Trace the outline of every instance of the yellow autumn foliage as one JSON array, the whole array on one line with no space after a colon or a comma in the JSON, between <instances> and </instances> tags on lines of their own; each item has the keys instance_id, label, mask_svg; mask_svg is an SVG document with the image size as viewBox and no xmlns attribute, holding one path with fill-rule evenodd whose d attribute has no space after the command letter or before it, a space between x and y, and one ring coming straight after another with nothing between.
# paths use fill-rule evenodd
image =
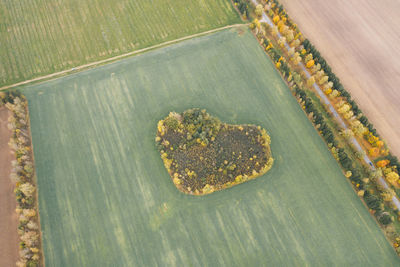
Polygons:
<instances>
[{"instance_id":1,"label":"yellow autumn foliage","mask_svg":"<svg viewBox=\"0 0 400 267\"><path fill-rule=\"evenodd\" d=\"M315 82L315 78L314 77L310 77L307 81L307 85L310 86L312 86Z\"/></svg>"},{"instance_id":2,"label":"yellow autumn foliage","mask_svg":"<svg viewBox=\"0 0 400 267\"><path fill-rule=\"evenodd\" d=\"M325 94L328 95L330 95L332 93L332 89L330 88L326 90L325 89Z\"/></svg>"},{"instance_id":3,"label":"yellow autumn foliage","mask_svg":"<svg viewBox=\"0 0 400 267\"><path fill-rule=\"evenodd\" d=\"M202 192L204 194L209 194L215 191L214 186L207 184L203 187Z\"/></svg>"},{"instance_id":4,"label":"yellow autumn foliage","mask_svg":"<svg viewBox=\"0 0 400 267\"><path fill-rule=\"evenodd\" d=\"M305 62L310 62L308 61L313 60L313 55L311 53L307 54L307 56L305 58Z\"/></svg>"},{"instance_id":5,"label":"yellow autumn foliage","mask_svg":"<svg viewBox=\"0 0 400 267\"><path fill-rule=\"evenodd\" d=\"M380 140L376 142L376 146L380 148L384 145L384 142Z\"/></svg>"},{"instance_id":6,"label":"yellow autumn foliage","mask_svg":"<svg viewBox=\"0 0 400 267\"><path fill-rule=\"evenodd\" d=\"M319 84L322 85L328 81L329 77L326 75L325 75L321 77L319 81Z\"/></svg>"},{"instance_id":7,"label":"yellow autumn foliage","mask_svg":"<svg viewBox=\"0 0 400 267\"><path fill-rule=\"evenodd\" d=\"M377 162L377 167L382 168L387 166L390 162L389 160L381 160Z\"/></svg>"},{"instance_id":8,"label":"yellow autumn foliage","mask_svg":"<svg viewBox=\"0 0 400 267\"><path fill-rule=\"evenodd\" d=\"M368 142L373 145L380 140L379 139L379 138L375 136L371 133L369 133Z\"/></svg>"},{"instance_id":9,"label":"yellow autumn foliage","mask_svg":"<svg viewBox=\"0 0 400 267\"><path fill-rule=\"evenodd\" d=\"M388 173L386 176L387 181L393 185L398 185L399 177L399 175L395 172L391 171L393 172Z\"/></svg>"},{"instance_id":10,"label":"yellow autumn foliage","mask_svg":"<svg viewBox=\"0 0 400 267\"><path fill-rule=\"evenodd\" d=\"M313 59L311 60L309 60L306 65L307 68L312 68L310 67L314 66L315 63Z\"/></svg>"},{"instance_id":11,"label":"yellow autumn foliage","mask_svg":"<svg viewBox=\"0 0 400 267\"><path fill-rule=\"evenodd\" d=\"M274 16L273 21L275 25L280 21L280 19L279 15L275 15L277 16Z\"/></svg>"},{"instance_id":12,"label":"yellow autumn foliage","mask_svg":"<svg viewBox=\"0 0 400 267\"><path fill-rule=\"evenodd\" d=\"M176 185L180 185L181 184L181 180L179 178L175 177L173 180L173 183Z\"/></svg>"},{"instance_id":13,"label":"yellow autumn foliage","mask_svg":"<svg viewBox=\"0 0 400 267\"><path fill-rule=\"evenodd\" d=\"M160 133L160 134L162 137L165 133L165 128L163 124L163 120L160 120L157 125L157 128Z\"/></svg>"},{"instance_id":14,"label":"yellow autumn foliage","mask_svg":"<svg viewBox=\"0 0 400 267\"><path fill-rule=\"evenodd\" d=\"M379 155L379 149L375 147L370 149L369 150L368 152L370 156L375 157Z\"/></svg>"}]
</instances>

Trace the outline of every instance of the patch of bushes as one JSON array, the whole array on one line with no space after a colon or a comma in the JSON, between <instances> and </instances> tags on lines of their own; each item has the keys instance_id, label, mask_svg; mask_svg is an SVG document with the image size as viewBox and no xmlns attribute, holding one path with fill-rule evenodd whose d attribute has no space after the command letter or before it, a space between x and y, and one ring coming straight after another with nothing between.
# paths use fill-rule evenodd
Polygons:
<instances>
[{"instance_id":1,"label":"patch of bushes","mask_svg":"<svg viewBox=\"0 0 400 267\"><path fill-rule=\"evenodd\" d=\"M156 143L165 166L172 180L178 189L185 193L197 195L209 194L215 191L230 187L261 175L265 173L271 168L273 161L270 150L270 138L265 130L253 125L234 125L224 124L218 119L209 115L205 110L191 109L180 114L172 112L163 120L159 121L157 128Z\"/></svg>"},{"instance_id":2,"label":"patch of bushes","mask_svg":"<svg viewBox=\"0 0 400 267\"><path fill-rule=\"evenodd\" d=\"M373 210L376 211L382 211L382 200L377 196L373 194L372 194L368 191L366 191L364 195L364 200L368 207Z\"/></svg>"}]
</instances>

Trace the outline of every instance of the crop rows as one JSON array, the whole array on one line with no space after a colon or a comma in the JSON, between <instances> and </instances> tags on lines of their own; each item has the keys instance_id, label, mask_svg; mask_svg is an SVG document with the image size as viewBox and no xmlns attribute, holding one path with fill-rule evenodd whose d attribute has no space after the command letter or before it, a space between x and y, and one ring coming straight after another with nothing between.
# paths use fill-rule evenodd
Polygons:
<instances>
[{"instance_id":1,"label":"crop rows","mask_svg":"<svg viewBox=\"0 0 400 267\"><path fill-rule=\"evenodd\" d=\"M27 0L15 1L0 1L0 86L6 85L81 65L128 52L166 41L215 28L239 22L239 18L229 0L214 0L196 1L174 0L121 0L85 1L75 0L55 1L43 0L31 1Z\"/></svg>"}]
</instances>

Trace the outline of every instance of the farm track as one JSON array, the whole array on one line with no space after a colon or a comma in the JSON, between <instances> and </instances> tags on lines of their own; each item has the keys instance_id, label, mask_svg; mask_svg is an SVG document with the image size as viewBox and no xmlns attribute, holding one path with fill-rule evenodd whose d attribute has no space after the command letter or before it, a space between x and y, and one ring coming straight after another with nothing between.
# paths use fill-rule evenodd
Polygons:
<instances>
[{"instance_id":1,"label":"farm track","mask_svg":"<svg viewBox=\"0 0 400 267\"><path fill-rule=\"evenodd\" d=\"M74 68L58 72L28 80L20 82L14 84L1 87L0 91L27 84L36 82L45 81L54 78L60 77L64 75L73 73L82 70L108 63L124 58L135 55L152 50L158 48L166 46L179 42L201 36L217 32L222 30L245 25L246 24L232 24L234 25L229 25L215 29L187 36L155 45L145 48L137 50L120 55L106 59L90 63L75 67Z\"/></svg>"}]
</instances>

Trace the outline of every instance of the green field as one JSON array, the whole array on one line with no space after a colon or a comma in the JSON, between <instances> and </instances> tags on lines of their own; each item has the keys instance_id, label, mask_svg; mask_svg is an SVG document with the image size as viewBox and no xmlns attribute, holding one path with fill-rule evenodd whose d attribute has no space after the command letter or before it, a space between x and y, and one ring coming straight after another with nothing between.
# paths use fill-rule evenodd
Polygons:
<instances>
[{"instance_id":1,"label":"green field","mask_svg":"<svg viewBox=\"0 0 400 267\"><path fill-rule=\"evenodd\" d=\"M241 22L233 7L230 0L92 0L34 0L0 0L0 86L40 76L117 55L188 35L231 24Z\"/></svg>"},{"instance_id":2,"label":"green field","mask_svg":"<svg viewBox=\"0 0 400 267\"><path fill-rule=\"evenodd\" d=\"M40 214L43 233L46 266L311 266L398 266L400 261L372 217L354 192L335 161L256 40L247 30L240 32L232 29L181 43L101 67L22 89L29 101L34 151L38 178ZM171 111L181 112L192 107L200 107L229 124L253 123L267 129L272 139L271 147L275 163L266 175L232 188L201 197L185 195L176 189L163 165L154 141L157 122Z\"/></svg>"}]
</instances>

